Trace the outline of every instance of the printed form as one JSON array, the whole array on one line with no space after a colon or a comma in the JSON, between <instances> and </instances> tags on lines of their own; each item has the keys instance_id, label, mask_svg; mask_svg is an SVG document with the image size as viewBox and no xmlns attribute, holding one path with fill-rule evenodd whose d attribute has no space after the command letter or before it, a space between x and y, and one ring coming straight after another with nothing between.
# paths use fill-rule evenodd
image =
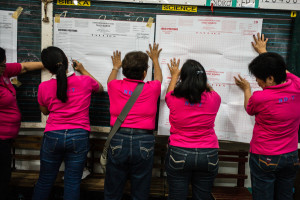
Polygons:
<instances>
[{"instance_id":1,"label":"printed form","mask_svg":"<svg viewBox=\"0 0 300 200\"><path fill-rule=\"evenodd\" d=\"M71 67L71 59L78 60L103 86L106 92L107 90L107 85L106 83L109 75L113 67L111 57L116 50L121 51L121 59L123 59L126 53L133 51L141 51L146 52L149 48L149 44L153 44L154 38L154 23L151 28L146 27L147 22L117 21L110 20L90 19L64 18L60 18L60 23L54 23L54 45L62 49L66 54L69 60L69 70L73 70ZM148 70L146 79L143 81L148 81L152 80L152 69L151 66ZM118 79L124 78L120 69L118 76ZM149 58L149 66L153 65Z\"/></svg>"},{"instance_id":2,"label":"printed form","mask_svg":"<svg viewBox=\"0 0 300 200\"><path fill-rule=\"evenodd\" d=\"M17 62L17 20L13 18L12 19L13 11L6 11L0 10L0 44L3 49L5 49L6 53L7 63Z\"/></svg>"},{"instance_id":3,"label":"printed form","mask_svg":"<svg viewBox=\"0 0 300 200\"><path fill-rule=\"evenodd\" d=\"M163 135L170 135L169 110L164 99L169 82L171 78L167 65L172 57L180 58L180 68L187 59L192 59L196 60L202 64L206 71L209 83L221 97L222 101L215 123L215 131L219 140L228 140L249 143L251 139L254 123L254 117L250 117L246 112L244 108L244 96L242 90L235 85L233 76L237 76L239 74L250 82L252 88L252 92L259 89L254 78L248 74L248 64L258 55L253 49L250 42L253 41L253 35L261 32L262 26L262 19L246 18L211 17L177 16L158 15L156 23L156 41L163 50L160 56L160 62L163 73L163 79L161 99L159 113L158 134Z\"/></svg>"}]
</instances>

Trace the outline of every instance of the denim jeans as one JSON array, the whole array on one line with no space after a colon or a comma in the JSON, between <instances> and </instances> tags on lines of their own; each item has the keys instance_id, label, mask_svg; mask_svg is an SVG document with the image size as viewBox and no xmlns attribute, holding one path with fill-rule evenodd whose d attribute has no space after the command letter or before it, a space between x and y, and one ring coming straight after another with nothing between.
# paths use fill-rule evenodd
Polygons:
<instances>
[{"instance_id":1,"label":"denim jeans","mask_svg":"<svg viewBox=\"0 0 300 200\"><path fill-rule=\"evenodd\" d=\"M56 179L60 166L63 160L65 162L64 183L64 200L78 200L80 197L80 187L81 179L87 155L89 148L89 132L85 130L81 129L70 129L68 130L62 130L45 132L44 134L43 141L40 153L40 173L39 178L36 184L34 189L33 200L44 200L48 199L52 187Z\"/></svg>"},{"instance_id":2,"label":"denim jeans","mask_svg":"<svg viewBox=\"0 0 300 200\"><path fill-rule=\"evenodd\" d=\"M251 176L251 180L253 195L253 200L293 200L293 186L297 171L299 168L298 152L294 151L286 154L269 156L271 155L262 155L250 153L250 161L249 161Z\"/></svg>"},{"instance_id":3,"label":"denim jeans","mask_svg":"<svg viewBox=\"0 0 300 200\"><path fill-rule=\"evenodd\" d=\"M218 150L214 148L186 148L171 146L169 146L167 153L165 164L166 166L167 179L169 186L169 194L168 199L173 200L184 200L188 198L189 185L191 182L192 186L192 199L199 200L212 200L214 199L211 193L212 188L214 180L218 172L219 165L218 164Z\"/></svg>"},{"instance_id":4,"label":"denim jeans","mask_svg":"<svg viewBox=\"0 0 300 200\"><path fill-rule=\"evenodd\" d=\"M0 169L0 199L5 200L8 198L9 192L10 191L9 184L11 177L11 143L12 145L11 139L6 139L8 140L0 140L0 162L1 160Z\"/></svg>"},{"instance_id":5,"label":"denim jeans","mask_svg":"<svg viewBox=\"0 0 300 200\"><path fill-rule=\"evenodd\" d=\"M145 133L142 129L120 128L111 140L110 147L108 151L108 160L106 169L106 173L104 189L104 200L121 200L122 198L124 186L125 186L127 179L130 179L131 187L131 199L136 200L147 200L148 198L150 187L152 174L153 158L155 140L154 135L150 133Z\"/></svg>"}]
</instances>

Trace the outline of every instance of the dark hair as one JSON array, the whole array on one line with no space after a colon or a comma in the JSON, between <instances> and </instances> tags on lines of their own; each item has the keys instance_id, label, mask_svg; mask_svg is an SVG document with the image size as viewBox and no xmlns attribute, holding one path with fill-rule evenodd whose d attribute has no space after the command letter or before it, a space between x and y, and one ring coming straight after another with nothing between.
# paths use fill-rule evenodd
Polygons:
<instances>
[{"instance_id":1,"label":"dark hair","mask_svg":"<svg viewBox=\"0 0 300 200\"><path fill-rule=\"evenodd\" d=\"M207 85L207 78L206 73L202 65L198 62L194 60L187 60L183 65L180 75L180 79L176 86L174 90L174 94L173 95L177 97L183 97L186 99L188 99L189 103L200 103L201 101L201 96L204 91L210 91Z\"/></svg>"},{"instance_id":2,"label":"dark hair","mask_svg":"<svg viewBox=\"0 0 300 200\"><path fill-rule=\"evenodd\" d=\"M6 58L6 54L4 49L0 47L0 63L2 63Z\"/></svg>"},{"instance_id":3,"label":"dark hair","mask_svg":"<svg viewBox=\"0 0 300 200\"><path fill-rule=\"evenodd\" d=\"M67 99L67 80L66 71L68 67L68 61L66 56L64 52L59 48L52 46L49 47L42 50L41 55L42 62L45 68L47 68L51 73L56 75L57 83L57 92L56 94L58 99L65 103Z\"/></svg>"},{"instance_id":4,"label":"dark hair","mask_svg":"<svg viewBox=\"0 0 300 200\"><path fill-rule=\"evenodd\" d=\"M131 79L142 80L144 75L144 71L147 71L148 67L148 60L149 58L147 54L143 52L139 51L133 51L135 52L130 52L126 54L122 62L122 69L123 75L127 78Z\"/></svg>"},{"instance_id":5,"label":"dark hair","mask_svg":"<svg viewBox=\"0 0 300 200\"><path fill-rule=\"evenodd\" d=\"M267 52L259 55L249 64L249 72L255 76L255 77L260 79L266 82L267 78L271 76L273 76L276 83L277 84L279 84L286 80L286 65L284 60L282 56L276 53Z\"/></svg>"}]
</instances>

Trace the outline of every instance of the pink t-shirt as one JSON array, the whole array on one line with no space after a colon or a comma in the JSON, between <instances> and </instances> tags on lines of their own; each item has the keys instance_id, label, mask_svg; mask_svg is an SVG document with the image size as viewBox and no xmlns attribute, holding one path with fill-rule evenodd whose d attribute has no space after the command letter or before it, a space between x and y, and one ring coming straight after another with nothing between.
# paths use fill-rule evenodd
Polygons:
<instances>
[{"instance_id":1,"label":"pink t-shirt","mask_svg":"<svg viewBox=\"0 0 300 200\"><path fill-rule=\"evenodd\" d=\"M50 112L49 117L46 124L45 132L49 131L69 129L84 129L90 132L89 109L91 97L91 94L99 90L99 84L95 80L88 76L83 75L79 76L73 74L67 78L68 82L67 95L68 99L66 103L61 102L61 100L57 99L56 93L57 89L57 80L53 79L43 82L39 85L38 96L38 101L41 106L47 107Z\"/></svg>"},{"instance_id":2,"label":"pink t-shirt","mask_svg":"<svg viewBox=\"0 0 300 200\"><path fill-rule=\"evenodd\" d=\"M250 115L255 115L255 124L252 139L250 143L250 152L257 154L268 155L278 155L288 153L297 150L298 142L298 132L300 121L300 79L296 76L290 73L287 73L287 79L285 83L274 86L269 86L264 88L263 91L255 91L251 97L247 106L247 113Z\"/></svg>"},{"instance_id":3,"label":"pink t-shirt","mask_svg":"<svg viewBox=\"0 0 300 200\"><path fill-rule=\"evenodd\" d=\"M157 109L157 103L161 90L161 85L160 81L155 80L146 82L140 95L138 98L122 124L121 127L133 128L153 130L155 127L155 121ZM139 82L144 82L142 81L124 78L123 80L113 80L108 83L108 91L110 103L110 114L111 116L110 125L113 126L117 118L133 92Z\"/></svg>"},{"instance_id":4,"label":"pink t-shirt","mask_svg":"<svg viewBox=\"0 0 300 200\"><path fill-rule=\"evenodd\" d=\"M203 92L201 98L201 103L191 104L187 99L183 98L178 98L172 95L173 91L167 93L165 99L168 106L170 110L169 121L171 126L170 133L170 145L179 147L192 148L219 148L218 141L217 137L214 130L214 124L216 116L220 106L221 100L220 96L214 91L208 92Z\"/></svg>"},{"instance_id":5,"label":"pink t-shirt","mask_svg":"<svg viewBox=\"0 0 300 200\"><path fill-rule=\"evenodd\" d=\"M16 137L18 134L21 122L21 115L19 109L17 105L16 96L16 92L13 86L10 81L10 77L16 76L21 72L22 68L21 64L17 63L6 63L6 68L2 76L0 76L0 139L4 140L6 139L10 139Z\"/></svg>"}]
</instances>

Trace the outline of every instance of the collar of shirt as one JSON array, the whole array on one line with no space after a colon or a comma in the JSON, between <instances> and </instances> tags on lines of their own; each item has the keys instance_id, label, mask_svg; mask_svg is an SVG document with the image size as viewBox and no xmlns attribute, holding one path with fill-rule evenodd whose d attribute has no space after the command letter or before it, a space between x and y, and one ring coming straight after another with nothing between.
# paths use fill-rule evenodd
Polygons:
<instances>
[{"instance_id":1,"label":"collar of shirt","mask_svg":"<svg viewBox=\"0 0 300 200\"><path fill-rule=\"evenodd\" d=\"M292 81L290 79L286 79L286 82L284 83L272 86L267 86L262 90L269 89L278 89L286 87L291 85Z\"/></svg>"},{"instance_id":2,"label":"collar of shirt","mask_svg":"<svg viewBox=\"0 0 300 200\"><path fill-rule=\"evenodd\" d=\"M75 74L74 72L68 72L67 75L67 77L69 77ZM52 79L56 79L56 75L54 73L51 78Z\"/></svg>"},{"instance_id":3,"label":"collar of shirt","mask_svg":"<svg viewBox=\"0 0 300 200\"><path fill-rule=\"evenodd\" d=\"M144 81L143 80L139 80L133 79L125 78L122 80L132 82L139 82L144 83Z\"/></svg>"}]
</instances>

